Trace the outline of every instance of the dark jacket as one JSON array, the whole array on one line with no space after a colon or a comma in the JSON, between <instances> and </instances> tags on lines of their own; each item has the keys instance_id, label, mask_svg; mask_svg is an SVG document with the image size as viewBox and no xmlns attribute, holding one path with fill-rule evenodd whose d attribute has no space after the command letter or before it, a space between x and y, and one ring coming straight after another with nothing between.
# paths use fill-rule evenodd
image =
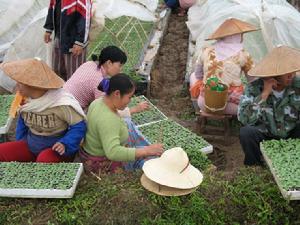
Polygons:
<instances>
[{"instance_id":1,"label":"dark jacket","mask_svg":"<svg viewBox=\"0 0 300 225\"><path fill-rule=\"evenodd\" d=\"M86 47L88 43L88 36L90 27L91 17L91 13L92 5L91 0L61 0L60 28L59 37L61 49L62 53L66 54L70 53L70 49L76 44L83 47ZM50 33L55 32L55 12L56 0L50 0L50 3L48 13L44 27L46 31Z\"/></svg>"}]
</instances>

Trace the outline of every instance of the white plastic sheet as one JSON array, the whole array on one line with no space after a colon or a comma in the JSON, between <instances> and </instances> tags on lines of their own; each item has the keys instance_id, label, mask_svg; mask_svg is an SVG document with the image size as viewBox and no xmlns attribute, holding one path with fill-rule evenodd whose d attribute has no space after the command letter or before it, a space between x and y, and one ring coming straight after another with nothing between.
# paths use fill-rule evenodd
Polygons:
<instances>
[{"instance_id":1,"label":"white plastic sheet","mask_svg":"<svg viewBox=\"0 0 300 225\"><path fill-rule=\"evenodd\" d=\"M46 45L43 41L43 36L45 31L43 27L47 15L49 0L0 0L0 61L7 61L34 57L38 57L46 61L49 66L51 66L51 44ZM98 35L104 27L104 23L105 17L113 19L123 16L131 16L144 21L156 21L155 11L158 4L158 0L93 0L93 16L91 27L90 36L92 40ZM11 92L14 90L15 82L8 77L0 70L0 86Z\"/></svg>"},{"instance_id":2,"label":"white plastic sheet","mask_svg":"<svg viewBox=\"0 0 300 225\"><path fill-rule=\"evenodd\" d=\"M212 0L208 0L204 3L199 1L197 4L190 8L188 15L188 20L187 24L192 36L192 40L196 41L196 48L194 58L196 58L200 53L202 48L209 43L205 39L218 28L219 25L229 18L236 18L250 23L261 29L255 32L251 32L244 35L244 45L253 57L256 62L260 60L265 54L273 48L279 45L286 45L297 48L300 48L300 13L292 6L284 0Z\"/></svg>"},{"instance_id":3,"label":"white plastic sheet","mask_svg":"<svg viewBox=\"0 0 300 225\"><path fill-rule=\"evenodd\" d=\"M114 19L123 16L131 16L143 21L155 21L156 19L154 12L148 9L141 4L139 4L126 0L97 0L93 2L93 7L96 7L96 10L98 10L102 12L102 14L111 19Z\"/></svg>"}]
</instances>

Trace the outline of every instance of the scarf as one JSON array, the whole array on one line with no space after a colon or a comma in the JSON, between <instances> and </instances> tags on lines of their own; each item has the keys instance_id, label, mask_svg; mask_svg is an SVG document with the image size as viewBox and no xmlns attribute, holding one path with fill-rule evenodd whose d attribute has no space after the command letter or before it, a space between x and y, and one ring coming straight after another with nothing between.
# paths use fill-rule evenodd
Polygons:
<instances>
[{"instance_id":1,"label":"scarf","mask_svg":"<svg viewBox=\"0 0 300 225\"><path fill-rule=\"evenodd\" d=\"M230 57L235 55L243 49L242 36L241 34L236 34L234 35L228 36L223 38L219 40L214 44L216 56L217 61L221 61L225 60Z\"/></svg>"},{"instance_id":2,"label":"scarf","mask_svg":"<svg viewBox=\"0 0 300 225\"><path fill-rule=\"evenodd\" d=\"M29 98L26 103L19 108L19 112L31 112L38 113L43 111L49 108L51 108L59 106L70 106L78 113L86 119L85 113L84 112L77 100L75 99L73 95L67 92L62 88L58 89L52 90L49 90L42 96L40 98L34 99Z\"/></svg>"}]
</instances>

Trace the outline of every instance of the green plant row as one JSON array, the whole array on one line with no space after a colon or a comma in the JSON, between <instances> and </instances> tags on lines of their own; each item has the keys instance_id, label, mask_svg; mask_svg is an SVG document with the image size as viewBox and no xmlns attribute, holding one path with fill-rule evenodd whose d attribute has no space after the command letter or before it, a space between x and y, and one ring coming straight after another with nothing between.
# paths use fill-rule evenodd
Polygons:
<instances>
[{"instance_id":1,"label":"green plant row","mask_svg":"<svg viewBox=\"0 0 300 225\"><path fill-rule=\"evenodd\" d=\"M300 139L289 139L287 140L272 140L263 142L263 150L272 163L272 167L274 168L276 175L279 179L280 183L285 190L300 190Z\"/></svg>"},{"instance_id":2,"label":"green plant row","mask_svg":"<svg viewBox=\"0 0 300 225\"><path fill-rule=\"evenodd\" d=\"M130 103L129 106L130 107L136 106L138 104L145 101L149 103L149 109L145 111L138 113L133 114L132 116L132 120L137 126L149 123L166 119L167 117L155 107L152 104L145 96L139 96L132 98Z\"/></svg>"},{"instance_id":3,"label":"green plant row","mask_svg":"<svg viewBox=\"0 0 300 225\"><path fill-rule=\"evenodd\" d=\"M80 168L80 163L54 163L54 164L36 163L2 162L4 163L0 163L0 188L3 189L53 189L66 190L71 188L79 168Z\"/></svg>"},{"instance_id":4,"label":"green plant row","mask_svg":"<svg viewBox=\"0 0 300 225\"><path fill-rule=\"evenodd\" d=\"M125 51L127 55L128 59L126 63L123 68L123 72L129 75L134 80L139 82L140 78L135 72L134 68L138 62L139 58L146 43L153 28L154 23L141 21L137 19L132 17L123 16L113 20L107 18L105 21L105 26L104 30L100 33L97 39L90 45L88 58L90 61L92 53L93 54L99 55L100 51L105 47L111 45L115 45L119 47Z\"/></svg>"},{"instance_id":5,"label":"green plant row","mask_svg":"<svg viewBox=\"0 0 300 225\"><path fill-rule=\"evenodd\" d=\"M165 150L175 147L180 147L184 149L187 153L191 163L193 165L201 170L205 170L210 163L206 155L204 155L201 151L202 148L209 146L208 142L207 142L201 137L183 127L174 121L170 120L166 120L148 125L139 128L143 135L152 143L158 142L163 143Z\"/></svg>"},{"instance_id":6,"label":"green plant row","mask_svg":"<svg viewBox=\"0 0 300 225\"><path fill-rule=\"evenodd\" d=\"M0 127L1 127L5 126L7 121L9 117L9 112L11 104L14 98L14 95L0 95Z\"/></svg>"}]
</instances>

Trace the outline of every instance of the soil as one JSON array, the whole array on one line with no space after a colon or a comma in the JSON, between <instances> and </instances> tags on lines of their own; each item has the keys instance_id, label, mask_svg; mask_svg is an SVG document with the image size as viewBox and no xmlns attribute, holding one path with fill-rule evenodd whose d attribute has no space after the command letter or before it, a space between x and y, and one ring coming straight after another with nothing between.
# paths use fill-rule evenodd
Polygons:
<instances>
[{"instance_id":1,"label":"soil","mask_svg":"<svg viewBox=\"0 0 300 225\"><path fill-rule=\"evenodd\" d=\"M179 17L175 14L171 14L167 30L163 40L155 63L151 73L150 92L150 97L156 104L160 110L170 117L189 129L197 133L206 139L214 147L214 151L209 157L218 170L222 170L229 178L233 176L237 170L239 168L243 166L243 155L237 134L237 132L232 132L229 144L225 145L223 134L210 129L205 134L199 132L197 128L197 122L196 117L189 94L187 85L184 80L185 75L188 49L188 39L189 33L186 24L187 17Z\"/></svg>"}]
</instances>

